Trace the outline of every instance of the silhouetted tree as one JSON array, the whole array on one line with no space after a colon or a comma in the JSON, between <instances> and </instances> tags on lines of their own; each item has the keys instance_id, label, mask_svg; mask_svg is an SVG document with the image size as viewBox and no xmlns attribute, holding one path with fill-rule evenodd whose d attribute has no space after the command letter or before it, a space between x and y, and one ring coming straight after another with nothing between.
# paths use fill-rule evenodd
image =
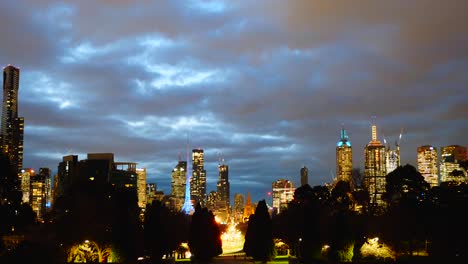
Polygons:
<instances>
[{"instance_id":1,"label":"silhouetted tree","mask_svg":"<svg viewBox=\"0 0 468 264\"><path fill-rule=\"evenodd\" d=\"M193 256L193 261L208 261L222 253L222 247L221 236L218 225L215 220L214 216L211 211L208 211L207 208L201 208L200 204L197 204L191 221L189 237L189 247L191 252Z\"/></svg>"},{"instance_id":2,"label":"silhouetted tree","mask_svg":"<svg viewBox=\"0 0 468 264\"><path fill-rule=\"evenodd\" d=\"M265 200L260 200L256 208L255 212L256 213L250 216L243 249L247 256L251 257L255 260L264 262L265 263L275 257L275 247L272 234L272 223Z\"/></svg>"}]
</instances>

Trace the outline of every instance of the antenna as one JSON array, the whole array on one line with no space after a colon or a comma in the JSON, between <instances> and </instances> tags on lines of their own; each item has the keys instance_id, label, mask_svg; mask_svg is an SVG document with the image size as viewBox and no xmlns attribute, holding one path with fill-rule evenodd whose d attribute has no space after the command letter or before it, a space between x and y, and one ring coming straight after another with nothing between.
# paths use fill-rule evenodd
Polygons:
<instances>
[{"instance_id":1,"label":"antenna","mask_svg":"<svg viewBox=\"0 0 468 264\"><path fill-rule=\"evenodd\" d=\"M403 128L402 127L400 133L397 143L396 141L396 146L398 146L399 148L401 140L403 132Z\"/></svg>"}]
</instances>

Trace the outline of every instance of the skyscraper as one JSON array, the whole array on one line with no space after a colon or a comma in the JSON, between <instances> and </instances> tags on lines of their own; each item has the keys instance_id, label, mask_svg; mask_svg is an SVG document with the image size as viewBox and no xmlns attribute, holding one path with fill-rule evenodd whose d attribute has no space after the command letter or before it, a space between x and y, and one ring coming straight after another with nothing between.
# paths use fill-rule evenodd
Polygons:
<instances>
[{"instance_id":1,"label":"skyscraper","mask_svg":"<svg viewBox=\"0 0 468 264\"><path fill-rule=\"evenodd\" d=\"M30 188L30 203L32 210L36 213L38 220L42 220L44 216L46 208L46 185L47 179L50 179L50 168L40 168L39 173L35 175L30 178L31 183Z\"/></svg>"},{"instance_id":2,"label":"skyscraper","mask_svg":"<svg viewBox=\"0 0 468 264\"><path fill-rule=\"evenodd\" d=\"M336 153L337 179L339 180L346 181L352 184L352 148L345 129L342 127L340 141L338 141L336 149Z\"/></svg>"},{"instance_id":3,"label":"skyscraper","mask_svg":"<svg viewBox=\"0 0 468 264\"><path fill-rule=\"evenodd\" d=\"M25 168L21 170L20 177L22 196L22 202L25 203L30 203L31 191L31 178L35 176L36 173L34 169L29 168Z\"/></svg>"},{"instance_id":4,"label":"skyscraper","mask_svg":"<svg viewBox=\"0 0 468 264\"><path fill-rule=\"evenodd\" d=\"M204 168L204 153L203 149L192 149L192 177L190 183L191 199L195 201L195 203L200 202L203 206L206 199L206 172Z\"/></svg>"},{"instance_id":5,"label":"skyscraper","mask_svg":"<svg viewBox=\"0 0 468 264\"><path fill-rule=\"evenodd\" d=\"M16 168L18 176L23 166L23 145L24 123L24 117L18 117L18 99L19 83L20 69L13 66L9 65L3 69L3 105L2 110L1 131L0 135L2 152L8 156L13 167Z\"/></svg>"},{"instance_id":6,"label":"skyscraper","mask_svg":"<svg viewBox=\"0 0 468 264\"><path fill-rule=\"evenodd\" d=\"M372 126L372 137L371 141L367 144L364 151L365 159L364 184L368 191L370 196L370 205L375 207L383 205L382 195L385 191L386 179L385 180L386 172L386 151L385 147L377 138L377 127L374 123Z\"/></svg>"},{"instance_id":7,"label":"skyscraper","mask_svg":"<svg viewBox=\"0 0 468 264\"><path fill-rule=\"evenodd\" d=\"M219 180L217 184L217 191L219 199L219 203L221 207L228 208L230 207L230 185L228 176L229 174L229 166L223 163L218 166L219 176Z\"/></svg>"},{"instance_id":8,"label":"skyscraper","mask_svg":"<svg viewBox=\"0 0 468 264\"><path fill-rule=\"evenodd\" d=\"M146 168L138 168L136 169L137 177L137 188L138 204L140 208L146 208L147 201L146 192Z\"/></svg>"},{"instance_id":9,"label":"skyscraper","mask_svg":"<svg viewBox=\"0 0 468 264\"><path fill-rule=\"evenodd\" d=\"M308 168L305 166L303 166L300 171L301 179L301 186L308 184Z\"/></svg>"},{"instance_id":10,"label":"skyscraper","mask_svg":"<svg viewBox=\"0 0 468 264\"><path fill-rule=\"evenodd\" d=\"M467 172L460 166L459 162L463 161L467 159L467 148L463 146L457 145L451 145L449 146L441 147L441 152L440 175L440 182L453 182L460 183L467 182Z\"/></svg>"},{"instance_id":11,"label":"skyscraper","mask_svg":"<svg viewBox=\"0 0 468 264\"><path fill-rule=\"evenodd\" d=\"M431 187L438 186L439 182L438 181L438 156L437 149L429 145L424 146L417 147L417 154L418 170L421 174L424 177L425 181L429 183Z\"/></svg>"},{"instance_id":12,"label":"skyscraper","mask_svg":"<svg viewBox=\"0 0 468 264\"><path fill-rule=\"evenodd\" d=\"M186 188L187 168L187 162L179 160L177 164L172 171L171 180L171 190L172 204L173 208L177 211L181 210L184 204Z\"/></svg>"},{"instance_id":13,"label":"skyscraper","mask_svg":"<svg viewBox=\"0 0 468 264\"><path fill-rule=\"evenodd\" d=\"M295 188L293 182L290 181L285 179L280 179L272 183L272 199L273 207L276 213L278 214L287 207L289 202L293 200Z\"/></svg>"}]
</instances>

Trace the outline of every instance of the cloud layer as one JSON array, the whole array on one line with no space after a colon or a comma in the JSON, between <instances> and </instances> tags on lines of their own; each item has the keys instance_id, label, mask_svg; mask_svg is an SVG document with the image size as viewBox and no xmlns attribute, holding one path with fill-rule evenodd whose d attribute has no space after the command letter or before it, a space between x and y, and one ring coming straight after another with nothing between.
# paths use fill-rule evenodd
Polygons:
<instances>
[{"instance_id":1,"label":"cloud layer","mask_svg":"<svg viewBox=\"0 0 468 264\"><path fill-rule=\"evenodd\" d=\"M252 193L254 201L265 198L274 179L285 178L299 184L299 170L304 165L309 168L309 184L318 186L331 181L335 172L335 147L343 123L353 145L354 167L363 167L363 148L370 139L370 117L375 115L381 138L393 143L403 127L402 162L416 165L416 147L428 144L438 147L452 144L467 145L468 28L467 1L381 1L361 0L357 2L296 0L292 1L214 1L206 0L174 1L85 1L66 2L42 0L38 1L1 1L0 6L0 65L12 64L21 68L19 111L25 118L25 167L49 167L55 171L63 155L79 153L82 160L90 152L114 152L117 160L137 162L148 171L148 181L156 182L166 193L170 193L170 171L177 163L179 152L185 154L188 134L191 147L204 148L209 191L216 188L218 159L221 155L230 167L231 192Z\"/></svg>"}]
</instances>

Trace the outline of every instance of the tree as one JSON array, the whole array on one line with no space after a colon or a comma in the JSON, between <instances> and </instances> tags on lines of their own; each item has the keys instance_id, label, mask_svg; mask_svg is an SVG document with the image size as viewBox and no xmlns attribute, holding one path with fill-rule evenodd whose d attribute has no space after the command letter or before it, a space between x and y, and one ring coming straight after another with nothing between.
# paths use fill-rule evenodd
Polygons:
<instances>
[{"instance_id":1,"label":"tree","mask_svg":"<svg viewBox=\"0 0 468 264\"><path fill-rule=\"evenodd\" d=\"M275 257L275 247L273 238L272 233L272 223L265 200L261 200L258 204L254 214L250 216L243 249L247 256L251 257L255 260L264 262L265 263Z\"/></svg>"},{"instance_id":2,"label":"tree","mask_svg":"<svg viewBox=\"0 0 468 264\"><path fill-rule=\"evenodd\" d=\"M191 252L193 256L194 261L208 261L222 253L222 248L221 235L218 224L216 222L214 216L207 208L203 208L197 203L192 219L190 227L189 238L189 247Z\"/></svg>"}]
</instances>

